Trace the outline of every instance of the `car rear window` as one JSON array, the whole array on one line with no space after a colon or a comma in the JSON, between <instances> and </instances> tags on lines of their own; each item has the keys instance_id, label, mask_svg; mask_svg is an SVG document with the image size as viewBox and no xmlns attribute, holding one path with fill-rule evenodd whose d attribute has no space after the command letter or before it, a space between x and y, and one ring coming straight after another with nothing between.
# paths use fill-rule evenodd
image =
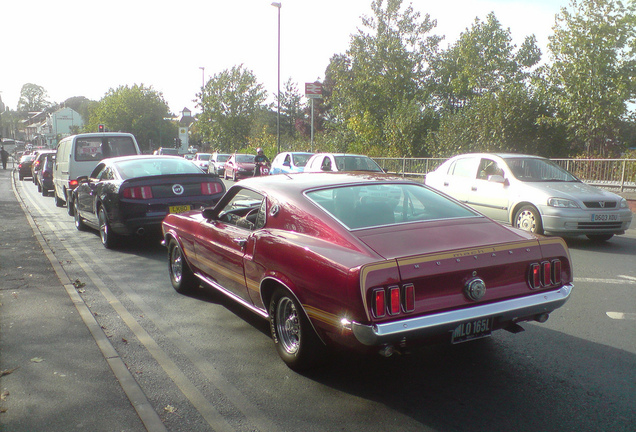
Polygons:
<instances>
[{"instance_id":1,"label":"car rear window","mask_svg":"<svg viewBox=\"0 0 636 432\"><path fill-rule=\"evenodd\" d=\"M156 158L147 158L133 159L116 163L117 169L123 179L150 176L154 176L176 174L201 174L202 170L192 162L182 158L162 157Z\"/></svg>"},{"instance_id":2,"label":"car rear window","mask_svg":"<svg viewBox=\"0 0 636 432\"><path fill-rule=\"evenodd\" d=\"M476 212L453 201L422 185L406 183L378 183L319 189L307 192L306 196L349 229L360 229L378 226L393 225L421 221L470 217L479 216Z\"/></svg>"},{"instance_id":3,"label":"car rear window","mask_svg":"<svg viewBox=\"0 0 636 432\"><path fill-rule=\"evenodd\" d=\"M76 161L98 161L106 158L120 156L133 155L137 154L137 150L131 137L127 136L112 136L108 137L93 137L77 138L74 157Z\"/></svg>"}]
</instances>

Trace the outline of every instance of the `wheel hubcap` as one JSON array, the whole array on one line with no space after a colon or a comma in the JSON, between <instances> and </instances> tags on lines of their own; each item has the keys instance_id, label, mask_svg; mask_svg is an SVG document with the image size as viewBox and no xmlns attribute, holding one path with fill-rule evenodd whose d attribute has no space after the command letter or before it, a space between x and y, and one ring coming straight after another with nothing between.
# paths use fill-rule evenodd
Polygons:
<instances>
[{"instance_id":1,"label":"wheel hubcap","mask_svg":"<svg viewBox=\"0 0 636 432\"><path fill-rule=\"evenodd\" d=\"M286 297L280 299L276 313L276 318L277 332L281 343L285 351L290 354L295 354L298 350L300 346L300 324L297 310L292 300Z\"/></svg>"},{"instance_id":2,"label":"wheel hubcap","mask_svg":"<svg viewBox=\"0 0 636 432\"><path fill-rule=\"evenodd\" d=\"M517 219L517 226L522 229L527 231L534 232L536 229L536 222L533 214L529 211L525 211L520 213Z\"/></svg>"},{"instance_id":3,"label":"wheel hubcap","mask_svg":"<svg viewBox=\"0 0 636 432\"><path fill-rule=\"evenodd\" d=\"M183 264L182 257L177 247L172 249L171 264L171 269L173 277L176 283L178 283L182 280Z\"/></svg>"}]
</instances>

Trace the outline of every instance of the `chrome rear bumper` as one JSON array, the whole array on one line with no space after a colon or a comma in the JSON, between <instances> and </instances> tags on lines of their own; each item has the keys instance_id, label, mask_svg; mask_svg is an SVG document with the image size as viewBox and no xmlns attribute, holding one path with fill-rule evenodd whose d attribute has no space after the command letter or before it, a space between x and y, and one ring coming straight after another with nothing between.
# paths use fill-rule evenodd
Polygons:
<instances>
[{"instance_id":1,"label":"chrome rear bumper","mask_svg":"<svg viewBox=\"0 0 636 432\"><path fill-rule=\"evenodd\" d=\"M430 337L453 332L458 325L465 322L481 318L492 317L498 322L514 322L518 319L549 313L562 306L569 298L573 288L573 284L568 284L555 291L542 292L529 296L507 300L495 303L480 305L468 308L412 318L386 323L371 325L365 325L354 322L350 323L351 328L357 340L364 345L373 346L399 342L404 339Z\"/></svg>"}]
</instances>

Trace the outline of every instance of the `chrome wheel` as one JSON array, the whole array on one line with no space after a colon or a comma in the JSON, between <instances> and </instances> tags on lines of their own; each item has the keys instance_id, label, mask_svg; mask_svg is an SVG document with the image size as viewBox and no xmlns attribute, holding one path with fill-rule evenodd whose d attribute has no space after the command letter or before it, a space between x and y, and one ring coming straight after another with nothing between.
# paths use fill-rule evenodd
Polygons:
<instances>
[{"instance_id":1,"label":"chrome wheel","mask_svg":"<svg viewBox=\"0 0 636 432\"><path fill-rule=\"evenodd\" d=\"M176 291L183 294L191 292L199 286L198 281L191 270L187 262L183 252L178 243L174 238L169 243L168 249L169 271L171 282Z\"/></svg>"},{"instance_id":2,"label":"chrome wheel","mask_svg":"<svg viewBox=\"0 0 636 432\"><path fill-rule=\"evenodd\" d=\"M276 327L276 332L279 338L279 341L286 353L290 355L295 355L299 350L301 343L301 336L298 312L292 300L287 297L282 297L279 301L275 311L276 315L275 319Z\"/></svg>"},{"instance_id":3,"label":"chrome wheel","mask_svg":"<svg viewBox=\"0 0 636 432\"><path fill-rule=\"evenodd\" d=\"M116 244L117 240L117 235L112 232L105 209L102 207L100 207L98 212L99 232L101 241L104 246L109 249L113 248Z\"/></svg>"},{"instance_id":4,"label":"chrome wheel","mask_svg":"<svg viewBox=\"0 0 636 432\"><path fill-rule=\"evenodd\" d=\"M170 254L170 268L171 274L173 279L176 284L180 284L183 278L183 258L180 249L177 247L173 247Z\"/></svg>"}]
</instances>

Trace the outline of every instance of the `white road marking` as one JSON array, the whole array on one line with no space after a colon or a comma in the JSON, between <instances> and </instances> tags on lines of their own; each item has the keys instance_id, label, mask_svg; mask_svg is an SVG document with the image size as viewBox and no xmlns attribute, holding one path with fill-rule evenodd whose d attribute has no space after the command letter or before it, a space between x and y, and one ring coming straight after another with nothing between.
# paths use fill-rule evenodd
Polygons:
<instances>
[{"instance_id":1,"label":"white road marking","mask_svg":"<svg viewBox=\"0 0 636 432\"><path fill-rule=\"evenodd\" d=\"M616 279L594 278L574 278L574 282L596 283L605 284L619 284L636 285L636 278L630 278L628 279ZM625 277L624 275L620 277Z\"/></svg>"},{"instance_id":2,"label":"white road marking","mask_svg":"<svg viewBox=\"0 0 636 432\"><path fill-rule=\"evenodd\" d=\"M632 313L612 312L606 312L609 318L617 320L636 320L636 313Z\"/></svg>"}]
</instances>

